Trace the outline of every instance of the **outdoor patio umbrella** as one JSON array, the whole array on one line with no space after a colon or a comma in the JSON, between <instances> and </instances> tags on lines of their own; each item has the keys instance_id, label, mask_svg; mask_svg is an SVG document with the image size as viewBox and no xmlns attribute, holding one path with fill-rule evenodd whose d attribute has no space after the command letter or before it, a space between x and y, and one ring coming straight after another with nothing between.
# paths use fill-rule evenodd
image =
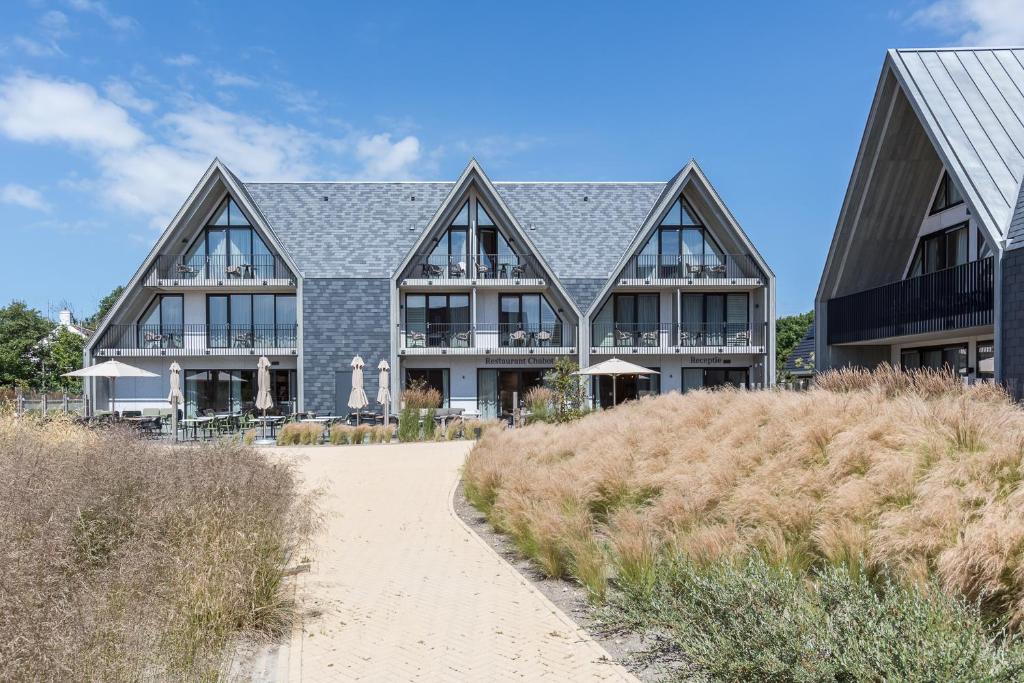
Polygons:
<instances>
[{"instance_id":1,"label":"outdoor patio umbrella","mask_svg":"<svg viewBox=\"0 0 1024 683\"><path fill-rule=\"evenodd\" d=\"M62 376L79 377L105 377L110 379L111 392L111 412L116 412L116 379L123 377L134 378L147 377L152 378L160 375L114 360L110 360L103 363L90 366L74 371L66 373Z\"/></svg>"},{"instance_id":2,"label":"outdoor patio umbrella","mask_svg":"<svg viewBox=\"0 0 1024 683\"><path fill-rule=\"evenodd\" d=\"M383 405L384 423L386 426L389 422L389 404L391 400L389 386L389 378L390 370L388 361L383 359L378 363L379 377L379 385L377 397L377 402Z\"/></svg>"},{"instance_id":3,"label":"outdoor patio umbrella","mask_svg":"<svg viewBox=\"0 0 1024 683\"><path fill-rule=\"evenodd\" d=\"M661 374L658 372L614 357L607 360L577 371L575 375L598 376L612 376L613 406L617 405L617 390L616 385L617 377L623 375L629 376L638 375Z\"/></svg>"},{"instance_id":4,"label":"outdoor patio umbrella","mask_svg":"<svg viewBox=\"0 0 1024 683\"><path fill-rule=\"evenodd\" d=\"M270 373L271 363L265 356L261 356L258 361L257 386L257 393L255 405L257 409L262 410L263 417L266 418L266 410L273 407L273 401L270 390ZM266 421L264 418L263 423L263 441L266 442Z\"/></svg>"},{"instance_id":5,"label":"outdoor patio umbrella","mask_svg":"<svg viewBox=\"0 0 1024 683\"><path fill-rule=\"evenodd\" d=\"M177 419L178 405L183 402L183 398L180 387L180 376L181 368L175 360L170 366L170 391L168 396L168 400L171 404L172 409L171 422L172 433L176 442L177 440Z\"/></svg>"},{"instance_id":6,"label":"outdoor patio umbrella","mask_svg":"<svg viewBox=\"0 0 1024 683\"><path fill-rule=\"evenodd\" d=\"M352 387L348 402L348 406L356 410L357 420L357 425L359 422L359 411L370 403L369 402L363 387L363 372L364 362L362 358L357 355L352 360L351 365L353 369L352 376Z\"/></svg>"}]
</instances>

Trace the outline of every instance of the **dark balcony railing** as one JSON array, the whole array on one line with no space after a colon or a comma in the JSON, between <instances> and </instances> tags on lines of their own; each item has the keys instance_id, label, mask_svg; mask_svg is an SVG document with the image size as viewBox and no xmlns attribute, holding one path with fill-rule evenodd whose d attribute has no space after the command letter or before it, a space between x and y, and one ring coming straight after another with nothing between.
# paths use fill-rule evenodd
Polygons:
<instances>
[{"instance_id":1,"label":"dark balcony railing","mask_svg":"<svg viewBox=\"0 0 1024 683\"><path fill-rule=\"evenodd\" d=\"M991 257L829 300L827 304L828 344L846 343L967 328L992 324L994 303L994 261Z\"/></svg>"},{"instance_id":2,"label":"dark balcony railing","mask_svg":"<svg viewBox=\"0 0 1024 683\"><path fill-rule=\"evenodd\" d=\"M467 255L419 254L413 262L409 277L420 279L474 279L479 280L502 279L524 279L541 277L530 258L513 254L489 255L479 255L472 259Z\"/></svg>"},{"instance_id":3,"label":"dark balcony railing","mask_svg":"<svg viewBox=\"0 0 1024 683\"><path fill-rule=\"evenodd\" d=\"M575 346L575 338L570 327L561 323L538 324L534 325L514 323L506 324L479 324L475 326L467 323L429 323L421 325L410 325L402 330L403 346L407 348L483 348L506 347L537 348L571 346Z\"/></svg>"},{"instance_id":4,"label":"dark balcony railing","mask_svg":"<svg viewBox=\"0 0 1024 683\"><path fill-rule=\"evenodd\" d=\"M147 277L147 284L155 286L162 280L186 281L215 280L228 284L240 280L292 279L292 275L280 256L266 254L249 256L225 255L204 256L160 255Z\"/></svg>"},{"instance_id":5,"label":"dark balcony railing","mask_svg":"<svg viewBox=\"0 0 1024 683\"><path fill-rule=\"evenodd\" d=\"M202 353L212 349L248 349L256 351L274 349L294 349L297 345L297 325L256 325L228 324L224 325L180 324L148 325L123 324L108 326L97 348L116 350L173 350Z\"/></svg>"},{"instance_id":6,"label":"dark balcony railing","mask_svg":"<svg viewBox=\"0 0 1024 683\"><path fill-rule=\"evenodd\" d=\"M746 323L631 323L602 324L593 324L591 345L596 348L603 347L658 348L737 347L761 347L765 345L766 329L765 324L753 325Z\"/></svg>"},{"instance_id":7,"label":"dark balcony railing","mask_svg":"<svg viewBox=\"0 0 1024 683\"><path fill-rule=\"evenodd\" d=\"M649 280L658 279L739 279L764 278L761 272L750 254L694 255L640 255L630 258L620 278Z\"/></svg>"}]
</instances>

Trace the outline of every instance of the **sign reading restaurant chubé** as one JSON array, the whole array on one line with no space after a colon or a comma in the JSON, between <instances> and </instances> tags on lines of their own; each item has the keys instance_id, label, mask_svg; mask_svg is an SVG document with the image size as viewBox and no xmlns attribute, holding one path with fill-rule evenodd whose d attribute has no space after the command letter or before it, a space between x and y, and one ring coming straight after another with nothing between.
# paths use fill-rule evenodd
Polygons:
<instances>
[{"instance_id":1,"label":"sign reading restaurant chub\u00e9","mask_svg":"<svg viewBox=\"0 0 1024 683\"><path fill-rule=\"evenodd\" d=\"M552 366L555 360L555 356L503 356L487 357L483 360L485 365L518 366Z\"/></svg>"}]
</instances>

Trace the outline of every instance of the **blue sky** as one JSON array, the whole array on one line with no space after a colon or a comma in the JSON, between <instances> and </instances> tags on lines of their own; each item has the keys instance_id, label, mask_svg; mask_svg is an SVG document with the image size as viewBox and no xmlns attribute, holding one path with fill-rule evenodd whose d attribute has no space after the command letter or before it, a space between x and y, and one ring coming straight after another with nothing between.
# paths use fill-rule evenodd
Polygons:
<instances>
[{"instance_id":1,"label":"blue sky","mask_svg":"<svg viewBox=\"0 0 1024 683\"><path fill-rule=\"evenodd\" d=\"M809 310L886 48L968 44L1024 44L1024 4L1018 0L918 0L902 2L436 3L432 6L397 3L135 3L89 0L8 0L0 10L0 228L5 247L0 275L0 303L19 298L44 311L66 301L85 316L111 288L128 280L214 155L222 157L244 180L454 179L473 155L494 180L667 180L693 156L700 164L778 275L780 315Z\"/></svg>"}]
</instances>

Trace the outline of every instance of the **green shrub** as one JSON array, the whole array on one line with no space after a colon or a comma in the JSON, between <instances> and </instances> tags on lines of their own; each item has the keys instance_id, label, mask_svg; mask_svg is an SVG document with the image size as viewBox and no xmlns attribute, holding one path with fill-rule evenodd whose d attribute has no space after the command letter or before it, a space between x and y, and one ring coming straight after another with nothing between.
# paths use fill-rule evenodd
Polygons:
<instances>
[{"instance_id":1,"label":"green shrub","mask_svg":"<svg viewBox=\"0 0 1024 683\"><path fill-rule=\"evenodd\" d=\"M812 580L770 565L757 556L740 565L721 563L699 566L679 557L659 562L653 590L624 584L615 596L609 613L614 620L638 629L654 629L666 635L668 644L701 672L717 680L816 681L865 681L898 680L935 681L1017 681L1024 672L1024 647L992 629L975 607L948 596L935 586L916 588L891 584L873 585L865 575L852 576L844 567L827 568L813 574Z\"/></svg>"},{"instance_id":2,"label":"green shrub","mask_svg":"<svg viewBox=\"0 0 1024 683\"><path fill-rule=\"evenodd\" d=\"M321 440L323 429L320 424L302 423L290 423L285 425L278 431L277 442L278 445L312 445L319 444Z\"/></svg>"},{"instance_id":3,"label":"green shrub","mask_svg":"<svg viewBox=\"0 0 1024 683\"><path fill-rule=\"evenodd\" d=\"M344 445L350 443L351 435L351 429L346 425L337 424L332 426L330 430L330 443L333 445Z\"/></svg>"},{"instance_id":4,"label":"green shrub","mask_svg":"<svg viewBox=\"0 0 1024 683\"><path fill-rule=\"evenodd\" d=\"M412 442L418 440L420 431L419 422L419 409L406 406L400 411L399 416L398 438L400 442Z\"/></svg>"},{"instance_id":5,"label":"green shrub","mask_svg":"<svg viewBox=\"0 0 1024 683\"><path fill-rule=\"evenodd\" d=\"M369 427L362 425L358 425L351 428L351 438L350 443L357 445L362 445L369 430Z\"/></svg>"},{"instance_id":6,"label":"green shrub","mask_svg":"<svg viewBox=\"0 0 1024 683\"><path fill-rule=\"evenodd\" d=\"M428 406L426 414L423 419L423 438L428 441L435 439L437 429L437 425L435 421L436 412L436 408Z\"/></svg>"}]
</instances>

